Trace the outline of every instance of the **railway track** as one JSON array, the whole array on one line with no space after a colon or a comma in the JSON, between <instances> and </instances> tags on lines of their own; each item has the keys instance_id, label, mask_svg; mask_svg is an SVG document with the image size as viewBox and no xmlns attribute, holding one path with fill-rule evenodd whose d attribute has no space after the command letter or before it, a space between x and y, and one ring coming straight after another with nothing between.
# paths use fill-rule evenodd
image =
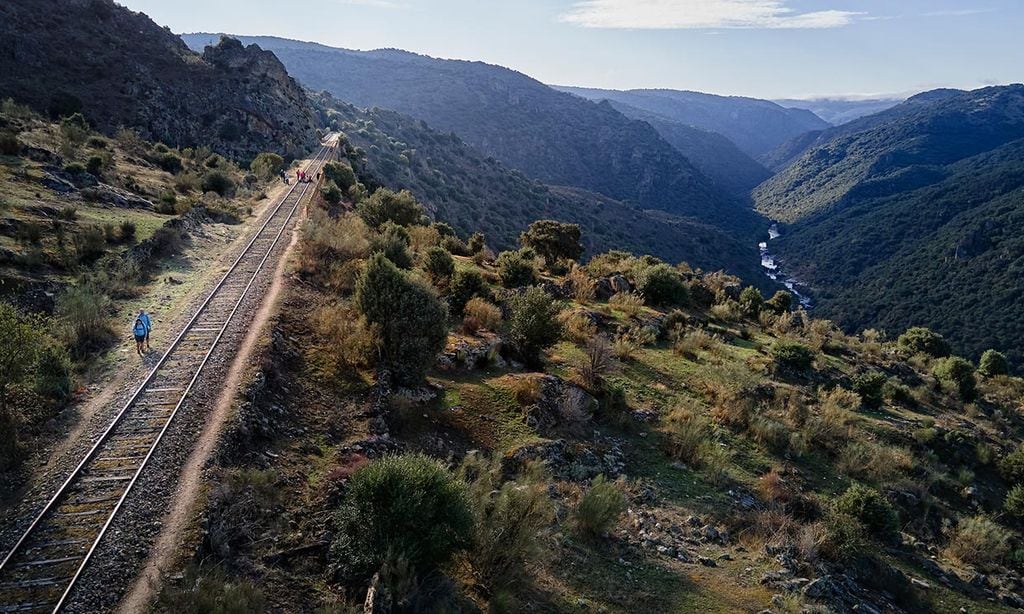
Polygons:
<instances>
[{"instance_id":1,"label":"railway track","mask_svg":"<svg viewBox=\"0 0 1024 614\"><path fill-rule=\"evenodd\" d=\"M60 611L92 558L93 554L185 401L242 303L267 264L303 200L316 187L314 183L295 183L274 207L256 233L125 405L0 563L0 612ZM334 149L328 140L305 170L315 176Z\"/></svg>"}]
</instances>

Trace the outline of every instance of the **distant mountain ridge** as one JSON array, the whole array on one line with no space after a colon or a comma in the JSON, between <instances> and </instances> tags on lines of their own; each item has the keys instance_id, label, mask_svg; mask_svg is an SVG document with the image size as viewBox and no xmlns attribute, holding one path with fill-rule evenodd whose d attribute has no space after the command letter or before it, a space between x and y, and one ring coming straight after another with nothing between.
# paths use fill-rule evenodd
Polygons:
<instances>
[{"instance_id":1,"label":"distant mountain ridge","mask_svg":"<svg viewBox=\"0 0 1024 614\"><path fill-rule=\"evenodd\" d=\"M0 95L10 97L56 116L81 110L95 127L109 134L121 126L135 128L145 138L163 141L172 146L206 145L234 158L249 158L264 150L300 156L316 144L316 121L304 92L272 53L228 41L203 55L194 54L179 38L144 15L133 12L109 0L7 0L0 5L0 35L5 52L0 53Z\"/></svg>"},{"instance_id":2,"label":"distant mountain ridge","mask_svg":"<svg viewBox=\"0 0 1024 614\"><path fill-rule=\"evenodd\" d=\"M613 90L560 86L554 86L559 90L593 100L607 100L629 105L687 125L718 133L728 138L744 152L755 159L768 153L783 143L807 132L828 128L830 124L806 109L787 109L771 101L733 96L722 96L689 91L660 89Z\"/></svg>"},{"instance_id":3,"label":"distant mountain ridge","mask_svg":"<svg viewBox=\"0 0 1024 614\"><path fill-rule=\"evenodd\" d=\"M881 97L877 98L819 98L797 99L773 99L775 103L786 108L792 108L808 110L832 125L838 126L863 117L884 111L903 102L906 97Z\"/></svg>"},{"instance_id":4,"label":"distant mountain ridge","mask_svg":"<svg viewBox=\"0 0 1024 614\"><path fill-rule=\"evenodd\" d=\"M352 51L267 37L240 37L243 41L256 43L274 51L294 76L313 90L325 90L359 107L391 109L427 122L434 130L454 132L479 151L544 183L581 188L647 209L657 209L696 219L748 238L756 235L764 225L744 199L733 197L707 177L645 122L628 119L609 104L598 104L556 91L521 73L484 63L437 59L396 50ZM209 43L217 34L188 34L183 37L194 49Z\"/></svg>"},{"instance_id":5,"label":"distant mountain ridge","mask_svg":"<svg viewBox=\"0 0 1024 614\"><path fill-rule=\"evenodd\" d=\"M813 289L817 313L851 328L873 327L896 331L915 325L928 325L950 338L961 353L977 358L983 350L993 346L1009 354L1019 369L1024 362L1024 284L1024 104L1024 84L962 92L945 90L922 94L899 106L832 131L754 193L758 209L789 224L773 246L788 268Z\"/></svg>"}]
</instances>

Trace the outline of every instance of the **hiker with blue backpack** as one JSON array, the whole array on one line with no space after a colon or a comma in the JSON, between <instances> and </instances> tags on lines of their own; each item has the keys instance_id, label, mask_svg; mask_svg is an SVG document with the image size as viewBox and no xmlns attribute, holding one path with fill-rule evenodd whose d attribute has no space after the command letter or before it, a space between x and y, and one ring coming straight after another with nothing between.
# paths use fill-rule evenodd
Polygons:
<instances>
[{"instance_id":1,"label":"hiker with blue backpack","mask_svg":"<svg viewBox=\"0 0 1024 614\"><path fill-rule=\"evenodd\" d=\"M151 320L149 315L144 309L140 309L138 317L142 321L145 326L146 331L145 334L145 341L146 349L149 350L151 349L150 344L150 332L152 328Z\"/></svg>"},{"instance_id":2,"label":"hiker with blue backpack","mask_svg":"<svg viewBox=\"0 0 1024 614\"><path fill-rule=\"evenodd\" d=\"M145 324L141 317L137 317L133 326L133 333L136 344L136 351L139 356L143 356L143 346L146 341L147 329Z\"/></svg>"}]
</instances>

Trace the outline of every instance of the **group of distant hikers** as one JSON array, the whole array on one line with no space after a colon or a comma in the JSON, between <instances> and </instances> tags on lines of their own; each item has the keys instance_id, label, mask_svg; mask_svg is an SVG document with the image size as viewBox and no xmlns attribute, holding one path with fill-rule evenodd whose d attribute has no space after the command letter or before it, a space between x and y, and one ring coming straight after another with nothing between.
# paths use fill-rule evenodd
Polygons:
<instances>
[{"instance_id":1,"label":"group of distant hikers","mask_svg":"<svg viewBox=\"0 0 1024 614\"><path fill-rule=\"evenodd\" d=\"M143 345L147 351L151 349L149 341L152 322L148 313L144 310L141 310L135 320L132 331L136 344L136 351L139 356L143 356Z\"/></svg>"},{"instance_id":2,"label":"group of distant hikers","mask_svg":"<svg viewBox=\"0 0 1024 614\"><path fill-rule=\"evenodd\" d=\"M318 182L320 178L320 174L319 170L313 178L303 170L299 169L295 173L296 183L308 183L314 181ZM282 180L285 184L289 184L289 177L286 171L281 171L280 176Z\"/></svg>"}]
</instances>

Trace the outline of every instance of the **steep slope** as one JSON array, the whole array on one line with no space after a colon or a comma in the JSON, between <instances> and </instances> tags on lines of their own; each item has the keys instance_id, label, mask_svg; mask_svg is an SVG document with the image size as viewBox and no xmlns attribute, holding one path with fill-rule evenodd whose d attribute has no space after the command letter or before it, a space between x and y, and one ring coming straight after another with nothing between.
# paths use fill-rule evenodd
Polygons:
<instances>
[{"instance_id":1,"label":"steep slope","mask_svg":"<svg viewBox=\"0 0 1024 614\"><path fill-rule=\"evenodd\" d=\"M296 156L316 144L315 123L305 94L271 53L230 40L198 56L177 37L142 14L129 11L109 0L9 0L0 5L0 35L5 49L0 55L0 93L57 116L80 110L94 126L109 134L122 126L137 129L144 138L163 141L172 146L206 145L224 154L244 159L266 149Z\"/></svg>"},{"instance_id":2,"label":"steep slope","mask_svg":"<svg viewBox=\"0 0 1024 614\"><path fill-rule=\"evenodd\" d=\"M728 192L735 194L747 194L755 187L772 175L765 167L741 151L728 139L720 134L696 128L651 112L617 102L611 102L612 106L627 117L647 122L671 145L686 156L699 170Z\"/></svg>"},{"instance_id":3,"label":"steep slope","mask_svg":"<svg viewBox=\"0 0 1024 614\"><path fill-rule=\"evenodd\" d=\"M769 152L783 143L809 131L825 129L829 124L809 111L802 109L788 109L769 101L743 97L711 95L697 92L661 89L650 89L621 91L571 87L555 87L560 90L593 100L607 100L630 105L668 118L675 121L724 135L750 156L756 158Z\"/></svg>"},{"instance_id":4,"label":"steep slope","mask_svg":"<svg viewBox=\"0 0 1024 614\"><path fill-rule=\"evenodd\" d=\"M830 98L788 99L777 99L772 101L786 108L801 109L807 110L834 126L838 126L863 117L884 111L897 105L904 101L904 98L890 97L886 98L854 99Z\"/></svg>"},{"instance_id":5,"label":"steep slope","mask_svg":"<svg viewBox=\"0 0 1024 614\"><path fill-rule=\"evenodd\" d=\"M506 249L515 246L520 232L536 219L549 218L580 224L588 256L611 249L647 252L671 262L684 261L707 270L725 269L759 285L765 286L753 244L738 241L714 227L689 218L661 214L657 217L636 207L579 189L550 187L531 180L491 158L485 158L454 135L435 132L421 122L381 108L365 111L323 95L320 102L328 111L328 121L345 132L352 143L366 152L362 168L387 187L410 189L438 218L451 224L464 235L477 231L483 232L493 248Z\"/></svg>"},{"instance_id":6,"label":"steep slope","mask_svg":"<svg viewBox=\"0 0 1024 614\"><path fill-rule=\"evenodd\" d=\"M757 192L759 207L793 223L773 246L787 262L787 266L814 289L818 312L849 327L877 327L892 331L917 323L928 325L948 336L959 351L976 358L983 350L994 346L1010 354L1018 366L1024 356L1019 349L1024 341L1024 312L1020 309L1024 271L1024 109L1024 85L971 91L914 111L860 134L844 136L808 152L795 165Z\"/></svg>"},{"instance_id":7,"label":"steep slope","mask_svg":"<svg viewBox=\"0 0 1024 614\"><path fill-rule=\"evenodd\" d=\"M512 70L477 62L441 60L395 50L358 52L278 39L241 37L275 51L294 76L314 90L325 90L355 106L388 108L429 123L435 129L453 132L481 152L544 183L582 188L640 206L693 217L746 236L760 224L745 202L728 196L645 123L629 120L609 105L596 104L551 89L537 81ZM195 47L209 41L212 35L185 35L185 40Z\"/></svg>"},{"instance_id":8,"label":"steep slope","mask_svg":"<svg viewBox=\"0 0 1024 614\"><path fill-rule=\"evenodd\" d=\"M864 116L847 123L823 130L808 132L784 143L771 152L761 157L760 161L770 169L779 171L790 165L811 148L822 145L840 136L855 134L880 126L902 117L910 115L920 109L962 94L964 90L946 89L937 89L918 94L897 105L874 114Z\"/></svg>"}]
</instances>

